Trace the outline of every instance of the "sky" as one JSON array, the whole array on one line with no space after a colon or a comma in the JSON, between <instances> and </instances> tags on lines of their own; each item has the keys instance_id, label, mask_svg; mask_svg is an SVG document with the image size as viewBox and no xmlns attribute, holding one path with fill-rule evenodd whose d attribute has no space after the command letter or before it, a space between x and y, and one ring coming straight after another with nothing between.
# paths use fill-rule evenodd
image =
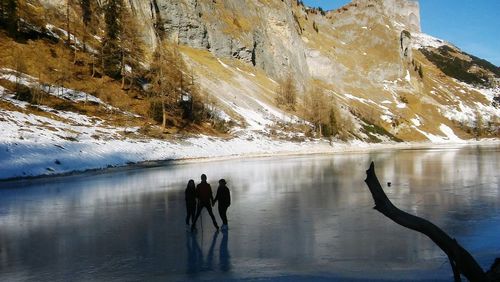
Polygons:
<instances>
[{"instance_id":1,"label":"sky","mask_svg":"<svg viewBox=\"0 0 500 282\"><path fill-rule=\"evenodd\" d=\"M453 44L466 52L489 61L497 66L500 66L500 0L420 0L421 18L422 31L427 34L443 39ZM335 9L351 2L347 0L305 0L303 1L307 6L321 7L326 10Z\"/></svg>"}]
</instances>

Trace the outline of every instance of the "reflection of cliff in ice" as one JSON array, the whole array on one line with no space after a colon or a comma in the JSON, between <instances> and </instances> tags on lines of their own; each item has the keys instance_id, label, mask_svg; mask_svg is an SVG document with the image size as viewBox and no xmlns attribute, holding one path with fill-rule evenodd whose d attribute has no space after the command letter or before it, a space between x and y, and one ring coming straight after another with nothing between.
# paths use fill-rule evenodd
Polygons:
<instances>
[{"instance_id":1,"label":"reflection of cliff in ice","mask_svg":"<svg viewBox=\"0 0 500 282\"><path fill-rule=\"evenodd\" d=\"M376 162L377 173L389 197L401 208L429 219L457 238L479 258L481 264L486 268L500 250L496 237L500 220L498 147L435 148L410 150L304 157L268 158L180 164L164 167L27 182L19 189L0 189L0 280L11 279L64 280L69 274L83 280L123 279L136 280L151 276L174 280L184 280L192 278L235 279L250 277L306 276L320 274L329 277L432 278L449 279L451 273L444 254L426 237L399 227L372 209L373 202L364 181L365 171L372 159ZM191 177L197 182L200 174L206 173L215 193L218 178L225 178L232 192L232 205L229 210L230 236L216 235L206 213L197 235L191 236L184 231L185 208L183 190ZM393 182L388 188L386 182Z\"/></svg>"}]
</instances>

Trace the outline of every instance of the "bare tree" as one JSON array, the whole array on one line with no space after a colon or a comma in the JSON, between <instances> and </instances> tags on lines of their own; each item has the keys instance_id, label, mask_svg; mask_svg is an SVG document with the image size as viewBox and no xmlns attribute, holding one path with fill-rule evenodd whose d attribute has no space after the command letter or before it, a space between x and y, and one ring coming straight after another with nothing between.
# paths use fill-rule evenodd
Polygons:
<instances>
[{"instance_id":1,"label":"bare tree","mask_svg":"<svg viewBox=\"0 0 500 282\"><path fill-rule=\"evenodd\" d=\"M294 111L296 109L297 99L297 89L293 77L292 73L288 73L286 77L279 81L276 91L276 95L275 102L278 107L283 107L288 110Z\"/></svg>"},{"instance_id":2,"label":"bare tree","mask_svg":"<svg viewBox=\"0 0 500 282\"><path fill-rule=\"evenodd\" d=\"M176 46L166 43L162 43L158 45L153 57L148 76L151 83L150 98L153 105L160 104L161 106L162 120L162 128L166 129L166 124L168 112L174 109L175 104L179 98L182 91L183 70L185 69L184 63Z\"/></svg>"},{"instance_id":3,"label":"bare tree","mask_svg":"<svg viewBox=\"0 0 500 282\"><path fill-rule=\"evenodd\" d=\"M143 41L139 36L139 23L134 15L129 11L131 10L124 8L121 14L121 21L122 25L120 53L121 51L121 71L122 83L121 88L125 89L126 80L128 80L131 86L137 72L136 70L140 68L141 60L144 60L144 53L145 45Z\"/></svg>"},{"instance_id":4,"label":"bare tree","mask_svg":"<svg viewBox=\"0 0 500 282\"><path fill-rule=\"evenodd\" d=\"M426 235L439 247L445 252L449 259L454 273L455 281L461 281L460 274L464 275L469 281L474 281L481 282L489 280L484 271L468 251L463 248L459 243L434 224L422 218L404 212L393 205L383 190L375 173L374 163L372 162L367 173L367 177L365 181L371 193L375 203L375 209L396 223L400 225Z\"/></svg>"},{"instance_id":5,"label":"bare tree","mask_svg":"<svg viewBox=\"0 0 500 282\"><path fill-rule=\"evenodd\" d=\"M332 105L332 100L323 90L319 88L314 87L307 91L304 100L305 98L305 109L304 109L306 117L309 121L313 123L316 130L320 136L323 136L323 129L324 125L328 124L330 120L330 116Z\"/></svg>"}]
</instances>

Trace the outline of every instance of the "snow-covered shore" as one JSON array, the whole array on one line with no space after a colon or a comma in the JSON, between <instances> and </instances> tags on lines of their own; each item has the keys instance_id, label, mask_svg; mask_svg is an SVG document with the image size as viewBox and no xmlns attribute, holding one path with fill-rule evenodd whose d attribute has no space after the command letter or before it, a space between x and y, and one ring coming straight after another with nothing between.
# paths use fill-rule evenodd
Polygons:
<instances>
[{"instance_id":1,"label":"snow-covered shore","mask_svg":"<svg viewBox=\"0 0 500 282\"><path fill-rule=\"evenodd\" d=\"M439 143L392 143L370 144L361 142L341 143L330 143L324 140L318 140L303 142L279 141L260 136L259 138L235 138L228 140L204 136L176 141L126 139L122 140L83 140L75 141L43 142L43 138L23 140L10 138L1 137L0 138L0 180L64 174L141 164L146 166L153 165L163 161L184 161L188 160L205 161L233 158L268 156L319 154L325 154L368 151L372 150L395 149L437 146L451 146L477 144L500 144L500 140L492 140L472 141L456 143L447 142Z\"/></svg>"}]
</instances>

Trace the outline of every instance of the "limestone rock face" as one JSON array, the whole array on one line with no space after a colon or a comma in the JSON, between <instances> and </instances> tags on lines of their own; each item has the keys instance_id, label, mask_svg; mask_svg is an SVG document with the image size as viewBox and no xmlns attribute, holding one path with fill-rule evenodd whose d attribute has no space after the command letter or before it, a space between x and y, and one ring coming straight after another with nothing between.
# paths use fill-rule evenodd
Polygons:
<instances>
[{"instance_id":1,"label":"limestone rock face","mask_svg":"<svg viewBox=\"0 0 500 282\"><path fill-rule=\"evenodd\" d=\"M152 52L156 48L160 37L187 46L212 52L216 57L236 59L264 70L271 78L278 79L290 72L295 76L299 87L303 87L312 76L331 80L338 79L337 74L341 74L343 68L332 63L331 59L319 55L319 53L306 47L302 34L303 28L297 19L299 13L305 15L305 9L292 1L233 0L229 1L215 0L129 0L125 2L137 17L143 39ZM399 30L420 31L419 2L407 0L354 0L351 5L370 6L377 6L377 9L365 9L369 18L375 18L382 12L395 23ZM65 5L65 0L39 0L46 6ZM324 36L319 32L318 37Z\"/></svg>"},{"instance_id":2,"label":"limestone rock face","mask_svg":"<svg viewBox=\"0 0 500 282\"><path fill-rule=\"evenodd\" d=\"M216 57L234 58L261 68L272 77L277 78L283 77L289 71L307 80L309 74L305 56L305 49L294 22L292 10L292 4L288 1L277 1L271 5L267 5L258 0L234 0L230 1L196 0L130 0L131 6L137 13L139 20L147 26L144 36L147 42L152 48L156 45L155 38L161 34L166 38L174 42L196 48L210 50Z\"/></svg>"},{"instance_id":3,"label":"limestone rock face","mask_svg":"<svg viewBox=\"0 0 500 282\"><path fill-rule=\"evenodd\" d=\"M383 0L384 9L386 14L391 16L397 21L405 25L409 31L414 32L421 32L420 17L420 9L418 0Z\"/></svg>"}]
</instances>

